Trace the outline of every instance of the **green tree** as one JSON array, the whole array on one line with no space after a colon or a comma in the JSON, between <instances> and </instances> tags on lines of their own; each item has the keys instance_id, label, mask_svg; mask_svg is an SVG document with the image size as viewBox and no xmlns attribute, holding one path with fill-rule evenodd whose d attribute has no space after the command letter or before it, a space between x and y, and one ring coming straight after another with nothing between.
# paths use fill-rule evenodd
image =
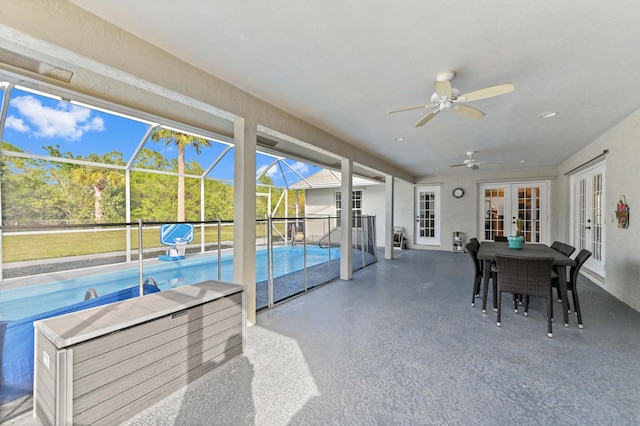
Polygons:
<instances>
[{"instance_id":1,"label":"green tree","mask_svg":"<svg viewBox=\"0 0 640 426\"><path fill-rule=\"evenodd\" d=\"M131 219L140 219L155 221L170 221L175 218L177 177L162 174L139 172L133 171L130 176L131 194ZM160 153L144 147L139 153L137 157L136 168L156 170L168 170L172 164Z\"/></svg>"},{"instance_id":2,"label":"green tree","mask_svg":"<svg viewBox=\"0 0 640 426\"><path fill-rule=\"evenodd\" d=\"M152 132L151 139L157 142L164 141L166 147L173 143L178 149L178 165L177 210L177 222L185 221L185 182L184 178L185 168L185 148L192 145L199 156L202 147L209 147L211 144L209 140L163 128L157 128Z\"/></svg>"},{"instance_id":3,"label":"green tree","mask_svg":"<svg viewBox=\"0 0 640 426\"><path fill-rule=\"evenodd\" d=\"M77 185L91 188L93 195L93 218L96 223L100 223L108 219L114 220L122 218L122 214L117 212L120 209L114 208L113 200L105 201L105 193L110 191L112 195L122 200L121 192L125 184L125 179L123 173L119 170L106 167L96 166L88 166L65 163L60 163L57 168L63 173L66 173L71 181ZM81 156L74 157L75 159L89 162L102 164L123 165L125 164L122 153L116 151L112 151L107 153L99 155L94 153L90 154L85 158ZM58 145L54 146L45 146L44 149L48 152L50 156L65 158L74 159L73 153L68 152L64 153L60 152ZM111 206L108 217L104 217L107 210L107 205Z\"/></svg>"},{"instance_id":4,"label":"green tree","mask_svg":"<svg viewBox=\"0 0 640 426\"><path fill-rule=\"evenodd\" d=\"M219 218L222 220L233 220L234 191L233 186L217 180L206 179L205 182L205 220L214 220Z\"/></svg>"},{"instance_id":5,"label":"green tree","mask_svg":"<svg viewBox=\"0 0 640 426\"><path fill-rule=\"evenodd\" d=\"M71 180L70 173L73 168L80 166L67 163L6 156L3 160L2 190L3 194L3 222L7 224L21 224L53 222L78 222L92 219L91 210L85 208L92 199L92 195L85 185L77 184ZM3 149L16 152L23 151L3 142ZM50 152L63 156L58 147L50 147ZM72 158L69 153L65 153L64 158Z\"/></svg>"},{"instance_id":6,"label":"green tree","mask_svg":"<svg viewBox=\"0 0 640 426\"><path fill-rule=\"evenodd\" d=\"M92 186L94 199L94 218L96 223L101 223L106 219L105 214L108 202L105 199L105 192L110 189L117 189L119 194L124 187L125 183L125 178L122 172L118 170L105 167L95 166L82 166L73 168L71 175L72 180L77 183L84 183ZM101 155L91 154L84 160L97 163L124 165L124 161L120 152L114 151Z\"/></svg>"}]
</instances>

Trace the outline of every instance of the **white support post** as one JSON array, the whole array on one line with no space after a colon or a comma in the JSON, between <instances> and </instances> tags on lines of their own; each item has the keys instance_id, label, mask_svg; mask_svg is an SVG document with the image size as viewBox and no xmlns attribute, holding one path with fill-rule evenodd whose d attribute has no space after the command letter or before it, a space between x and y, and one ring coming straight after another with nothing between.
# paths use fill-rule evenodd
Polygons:
<instances>
[{"instance_id":1,"label":"white support post","mask_svg":"<svg viewBox=\"0 0 640 426\"><path fill-rule=\"evenodd\" d=\"M234 221L233 282L246 286L247 302L247 325L252 325L256 323L256 181L255 177L256 165L256 155L257 127L255 123L251 123L244 119L237 119L234 124Z\"/></svg>"},{"instance_id":2,"label":"white support post","mask_svg":"<svg viewBox=\"0 0 640 426\"><path fill-rule=\"evenodd\" d=\"M385 180L385 221L384 225L385 247L385 259L393 259L394 235L394 177L390 175L386 175Z\"/></svg>"},{"instance_id":3,"label":"white support post","mask_svg":"<svg viewBox=\"0 0 640 426\"><path fill-rule=\"evenodd\" d=\"M352 242L353 238L352 231L353 204L352 195L352 177L353 163L351 159L342 159L341 164L341 177L342 175L341 192L342 205L341 214L340 269L340 278L343 280L350 280L352 277L352 263L353 255Z\"/></svg>"}]
</instances>

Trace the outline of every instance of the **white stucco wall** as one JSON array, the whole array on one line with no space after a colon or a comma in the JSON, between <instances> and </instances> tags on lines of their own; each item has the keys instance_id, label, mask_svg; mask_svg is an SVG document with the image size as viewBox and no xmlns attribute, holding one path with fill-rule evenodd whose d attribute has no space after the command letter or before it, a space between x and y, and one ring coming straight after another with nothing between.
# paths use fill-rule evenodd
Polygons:
<instances>
[{"instance_id":1,"label":"white stucco wall","mask_svg":"<svg viewBox=\"0 0 640 426\"><path fill-rule=\"evenodd\" d=\"M395 224L405 226L409 237L410 247L420 249L451 250L451 236L454 231L466 233L467 240L473 237L480 238L478 229L477 208L479 200L478 188L481 183L502 181L525 180L551 180L550 191L550 217L549 221L550 239L554 239L557 232L557 222L554 218L555 194L555 178L557 174L557 167L509 169L503 169L495 167L487 167L483 169L457 174L444 174L420 178L415 185L400 180L396 185L396 211ZM414 210L415 187L437 184L441 189L441 244L437 246L427 246L415 245L415 214ZM464 188L465 195L459 199L453 197L452 190L458 187Z\"/></svg>"}]
</instances>

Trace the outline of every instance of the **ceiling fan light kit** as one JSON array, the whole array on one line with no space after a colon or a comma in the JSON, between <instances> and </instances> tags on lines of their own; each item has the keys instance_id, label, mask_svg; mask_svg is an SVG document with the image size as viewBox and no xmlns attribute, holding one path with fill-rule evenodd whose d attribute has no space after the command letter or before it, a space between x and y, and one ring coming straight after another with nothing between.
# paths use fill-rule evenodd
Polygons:
<instances>
[{"instance_id":1,"label":"ceiling fan light kit","mask_svg":"<svg viewBox=\"0 0 640 426\"><path fill-rule=\"evenodd\" d=\"M438 73L434 82L434 89L435 91L431 97L431 105L423 105L390 111L389 114L427 108L434 108L418 122L414 127L420 127L428 122L440 111L444 109L450 109L467 118L475 120L482 118L486 113L463 103L466 102L489 98L509 93L514 91L515 87L513 83L505 83L481 89L462 95L459 94L459 90L452 87L451 81L455 76L455 71L451 70L447 70Z\"/></svg>"},{"instance_id":2,"label":"ceiling fan light kit","mask_svg":"<svg viewBox=\"0 0 640 426\"><path fill-rule=\"evenodd\" d=\"M452 165L449 167L460 167L464 166L468 167L468 168L473 171L481 169L479 166L483 164L499 164L497 163L483 161L479 160L474 157L475 151L466 151L468 158L463 161L463 163Z\"/></svg>"},{"instance_id":3,"label":"ceiling fan light kit","mask_svg":"<svg viewBox=\"0 0 640 426\"><path fill-rule=\"evenodd\" d=\"M436 81L442 82L443 81L451 81L455 76L455 71L451 70L446 70L438 73L437 73L436 77Z\"/></svg>"}]
</instances>

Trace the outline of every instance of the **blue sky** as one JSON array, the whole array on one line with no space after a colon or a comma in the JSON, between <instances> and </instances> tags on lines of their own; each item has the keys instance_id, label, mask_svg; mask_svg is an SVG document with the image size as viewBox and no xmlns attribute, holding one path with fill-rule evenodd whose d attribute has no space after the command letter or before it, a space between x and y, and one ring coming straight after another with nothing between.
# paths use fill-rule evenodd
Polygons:
<instances>
[{"instance_id":1,"label":"blue sky","mask_svg":"<svg viewBox=\"0 0 640 426\"><path fill-rule=\"evenodd\" d=\"M70 152L75 156L81 155L85 157L92 153L103 154L112 151L120 151L126 162L133 154L148 128L148 124L76 105L14 88L12 92L6 119L3 140L33 154L48 155L43 146L49 145L59 145L62 152ZM187 148L185 155L187 163L195 159L206 170L219 156L227 145L214 142L212 147L202 149L200 156L191 148ZM233 180L233 148L213 170L209 176L227 180ZM301 179L283 165L284 179L278 167L272 167L268 173L276 185L283 186L286 178L287 184L293 184ZM174 146L148 141L145 147L159 152L168 159L176 158L177 151ZM321 169L307 164L291 160L284 160L293 168L306 177ZM274 157L258 154L256 160L258 173L274 161Z\"/></svg>"}]
</instances>

